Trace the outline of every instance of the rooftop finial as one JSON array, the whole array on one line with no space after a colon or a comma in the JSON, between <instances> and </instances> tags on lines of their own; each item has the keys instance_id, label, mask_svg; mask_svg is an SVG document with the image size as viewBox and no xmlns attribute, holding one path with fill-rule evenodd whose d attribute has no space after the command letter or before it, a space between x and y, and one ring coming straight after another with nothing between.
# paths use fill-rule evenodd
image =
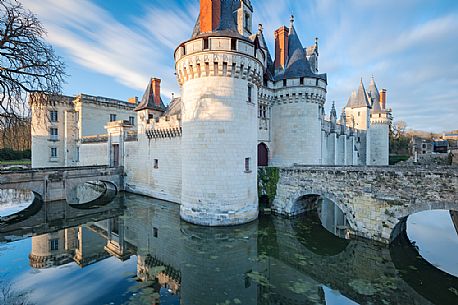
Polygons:
<instances>
[{"instance_id":1,"label":"rooftop finial","mask_svg":"<svg viewBox=\"0 0 458 305\"><path fill-rule=\"evenodd\" d=\"M315 46L319 46L318 45L319 38L317 37L315 37Z\"/></svg>"},{"instance_id":2,"label":"rooftop finial","mask_svg":"<svg viewBox=\"0 0 458 305\"><path fill-rule=\"evenodd\" d=\"M264 25L260 24L259 23L258 28L259 33L262 33L263 31L263 26Z\"/></svg>"},{"instance_id":3,"label":"rooftop finial","mask_svg":"<svg viewBox=\"0 0 458 305\"><path fill-rule=\"evenodd\" d=\"M291 13L290 23L291 27L293 27L295 19L294 15L292 14Z\"/></svg>"}]
</instances>

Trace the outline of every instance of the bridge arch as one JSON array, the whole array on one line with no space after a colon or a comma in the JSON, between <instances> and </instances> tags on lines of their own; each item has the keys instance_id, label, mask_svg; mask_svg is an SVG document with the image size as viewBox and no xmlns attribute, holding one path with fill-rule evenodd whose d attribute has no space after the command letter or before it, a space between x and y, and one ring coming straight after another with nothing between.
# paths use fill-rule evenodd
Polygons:
<instances>
[{"instance_id":1,"label":"bridge arch","mask_svg":"<svg viewBox=\"0 0 458 305\"><path fill-rule=\"evenodd\" d=\"M353 231L356 230L357 225L353 220L351 207L342 199L332 193L317 189L312 190L301 190L294 193L291 197L291 199L287 206L288 215L293 216L301 214L316 207L319 199L327 199L333 202L343 213L346 218L351 230Z\"/></svg>"}]
</instances>

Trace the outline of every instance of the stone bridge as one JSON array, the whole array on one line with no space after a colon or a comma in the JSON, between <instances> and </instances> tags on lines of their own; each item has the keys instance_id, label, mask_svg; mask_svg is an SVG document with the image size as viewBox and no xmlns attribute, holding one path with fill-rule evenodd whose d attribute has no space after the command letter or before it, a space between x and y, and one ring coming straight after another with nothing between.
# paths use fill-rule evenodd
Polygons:
<instances>
[{"instance_id":1,"label":"stone bridge","mask_svg":"<svg viewBox=\"0 0 458 305\"><path fill-rule=\"evenodd\" d=\"M290 216L301 214L311 207L320 198L326 198L333 201L343 212L348 222L348 230L350 234L388 243L392 241L405 227L403 223L407 216L419 212L438 209L458 211L458 167L332 167L302 166L289 168L280 168L275 198L272 205L272 209L275 213Z\"/></svg>"},{"instance_id":2,"label":"stone bridge","mask_svg":"<svg viewBox=\"0 0 458 305\"><path fill-rule=\"evenodd\" d=\"M39 168L30 170L10 171L0 171L0 189L12 189L33 191L41 196L43 201L48 202L62 200L66 200L69 193L75 190L76 187L90 181L108 181L113 183L119 190L123 190L123 175L124 171L122 167L93 166L89 167L74 167L52 168Z\"/></svg>"}]
</instances>

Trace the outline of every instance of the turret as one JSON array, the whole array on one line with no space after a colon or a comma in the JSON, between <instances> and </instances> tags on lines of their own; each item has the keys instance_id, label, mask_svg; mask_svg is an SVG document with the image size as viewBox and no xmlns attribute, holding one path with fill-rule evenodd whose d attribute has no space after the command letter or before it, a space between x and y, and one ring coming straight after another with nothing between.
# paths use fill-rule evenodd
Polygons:
<instances>
[{"instance_id":1,"label":"turret","mask_svg":"<svg viewBox=\"0 0 458 305\"><path fill-rule=\"evenodd\" d=\"M185 220L196 224L212 226L241 224L256 219L258 214L257 189L257 129L258 89L262 84L264 56L261 50L256 51L253 42L240 33L239 21L234 11L241 4L247 9L250 1L220 0L201 0L200 30L196 23L192 39L182 44L175 50L176 72L181 89L183 106L182 119L182 149L184 153L182 161L182 185L180 215ZM209 20L206 27L201 27L211 18L211 28Z\"/></svg>"},{"instance_id":2,"label":"turret","mask_svg":"<svg viewBox=\"0 0 458 305\"><path fill-rule=\"evenodd\" d=\"M335 132L337 123L337 115L335 107L335 102L333 102L330 114L331 130L331 132Z\"/></svg>"},{"instance_id":3,"label":"turret","mask_svg":"<svg viewBox=\"0 0 458 305\"><path fill-rule=\"evenodd\" d=\"M362 79L361 80L357 92L352 93L350 97L345 110L347 114L347 116L350 115L354 122L354 128L361 130L368 130L370 123L370 112L371 106L369 102L368 95L364 87Z\"/></svg>"},{"instance_id":4,"label":"turret","mask_svg":"<svg viewBox=\"0 0 458 305\"><path fill-rule=\"evenodd\" d=\"M368 165L388 165L389 161L389 133L390 119L389 113L384 108L386 104L386 90L378 91L373 77L370 85L370 89L374 98L370 115L370 127L369 132L370 146L370 158L368 158Z\"/></svg>"},{"instance_id":5,"label":"turret","mask_svg":"<svg viewBox=\"0 0 458 305\"><path fill-rule=\"evenodd\" d=\"M322 130L323 120L322 113L326 99L327 74L315 74L307 58L307 53L302 43L294 24L295 20L291 15L289 28L281 27L275 33L276 40L275 69L274 83L276 98L276 103L272 110L272 122L273 140L275 144L274 155L272 164L276 166L291 166L295 164L305 164L310 165L322 163L321 151L322 143L320 135Z\"/></svg>"}]
</instances>

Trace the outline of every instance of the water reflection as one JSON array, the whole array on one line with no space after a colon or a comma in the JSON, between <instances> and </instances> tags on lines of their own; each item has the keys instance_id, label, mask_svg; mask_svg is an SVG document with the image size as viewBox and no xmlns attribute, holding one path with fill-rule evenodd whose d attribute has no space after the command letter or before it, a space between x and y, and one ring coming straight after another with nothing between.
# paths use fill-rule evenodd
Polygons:
<instances>
[{"instance_id":1,"label":"water reflection","mask_svg":"<svg viewBox=\"0 0 458 305\"><path fill-rule=\"evenodd\" d=\"M443 210L432 210L414 214L408 217L407 224L407 234L409 238L417 247L421 256L436 267L446 272L458 277L458 221L457 212L451 212Z\"/></svg>"},{"instance_id":2,"label":"water reflection","mask_svg":"<svg viewBox=\"0 0 458 305\"><path fill-rule=\"evenodd\" d=\"M22 233L33 234L33 238L11 244L12 248L0 249L0 266L18 286L32 290L31 299L38 304L181 304L186 305L247 304L272 305L285 304L430 304L434 298L434 290L413 284L406 279L414 270L397 266L391 256L405 257L404 245L398 245L398 252L385 246L367 241L340 239L322 228L319 213L289 220L275 217L268 217L240 227L222 228L197 227L179 220L179 207L169 203L133 195L127 195L124 199L120 198L110 207L104 207L97 211L69 211L59 225L54 225L58 219L54 218L44 226L37 223L30 228L24 228ZM436 269L418 269L436 278L434 285L440 285L448 294L442 294L441 304L456 304L456 297L449 288L458 289L457 280L443 280ZM0 239L7 240L5 231L20 233L19 228L0 228ZM62 282L67 285L56 299L43 297L62 287ZM4 267L17 264L17 257L26 259L27 266L20 268ZM57 215L61 206L47 207L47 215Z\"/></svg>"},{"instance_id":3,"label":"water reflection","mask_svg":"<svg viewBox=\"0 0 458 305\"><path fill-rule=\"evenodd\" d=\"M5 189L0 189L0 220L2 220L6 217L19 212L23 210L29 206L34 200L34 194L30 191L23 190Z\"/></svg>"}]
</instances>

